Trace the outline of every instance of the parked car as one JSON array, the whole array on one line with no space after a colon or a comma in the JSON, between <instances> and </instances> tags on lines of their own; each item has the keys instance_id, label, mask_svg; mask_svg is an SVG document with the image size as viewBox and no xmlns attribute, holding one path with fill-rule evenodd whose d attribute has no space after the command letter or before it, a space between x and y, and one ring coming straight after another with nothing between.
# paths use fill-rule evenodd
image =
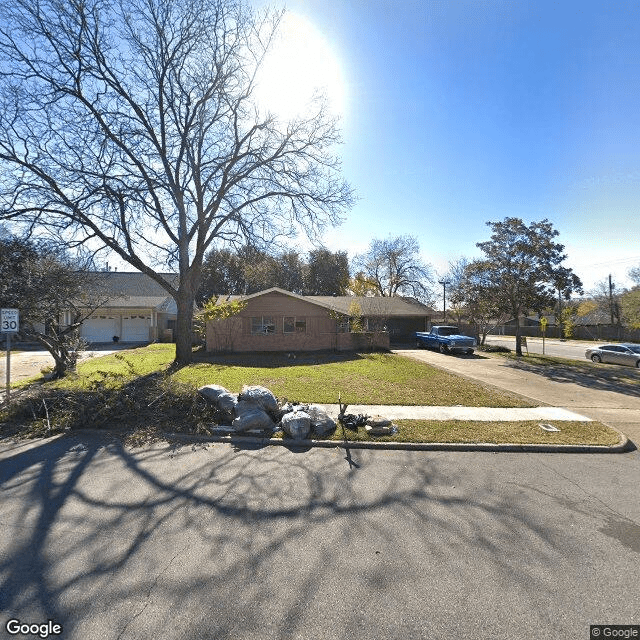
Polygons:
<instances>
[{"instance_id":1,"label":"parked car","mask_svg":"<svg viewBox=\"0 0 640 640\"><path fill-rule=\"evenodd\" d=\"M633 366L640 368L640 345L627 343L622 344L609 344L587 349L585 354L586 358L591 360L596 363L609 363Z\"/></svg>"},{"instance_id":2,"label":"parked car","mask_svg":"<svg viewBox=\"0 0 640 640\"><path fill-rule=\"evenodd\" d=\"M463 353L472 354L476 345L476 340L472 337L461 335L458 327L452 326L433 326L430 332L416 332L416 344L418 348L428 348L437 349L442 353L465 352Z\"/></svg>"}]
</instances>

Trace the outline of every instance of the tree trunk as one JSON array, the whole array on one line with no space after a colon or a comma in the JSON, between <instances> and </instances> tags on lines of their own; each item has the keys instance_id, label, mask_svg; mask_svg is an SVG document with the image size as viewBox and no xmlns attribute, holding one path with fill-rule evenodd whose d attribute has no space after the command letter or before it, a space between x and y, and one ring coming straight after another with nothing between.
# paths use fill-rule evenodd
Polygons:
<instances>
[{"instance_id":1,"label":"tree trunk","mask_svg":"<svg viewBox=\"0 0 640 640\"><path fill-rule=\"evenodd\" d=\"M65 351L57 344L51 340L33 330L26 332L26 336L34 339L42 345L43 345L53 358L54 360L54 368L53 375L54 379L60 379L65 377L69 368L68 361L65 357Z\"/></svg>"},{"instance_id":2,"label":"tree trunk","mask_svg":"<svg viewBox=\"0 0 640 640\"><path fill-rule=\"evenodd\" d=\"M520 321L520 316L518 312L515 317L516 325L516 356L522 356L521 332Z\"/></svg>"},{"instance_id":3,"label":"tree trunk","mask_svg":"<svg viewBox=\"0 0 640 640\"><path fill-rule=\"evenodd\" d=\"M188 267L188 245L185 245L184 250L181 250L180 267L180 281L175 299L177 307L176 332L176 353L174 364L178 366L184 366L190 364L194 358L192 350L194 334L193 329L193 322L195 298L201 278L202 258L196 256L192 264Z\"/></svg>"},{"instance_id":4,"label":"tree trunk","mask_svg":"<svg viewBox=\"0 0 640 640\"><path fill-rule=\"evenodd\" d=\"M194 296L185 291L179 290L176 300L177 308L176 331L176 347L175 364L181 366L187 365L192 362L193 322Z\"/></svg>"},{"instance_id":5,"label":"tree trunk","mask_svg":"<svg viewBox=\"0 0 640 640\"><path fill-rule=\"evenodd\" d=\"M51 353L53 354L55 362L54 375L54 379L60 379L65 377L67 373L68 369L67 362L62 354Z\"/></svg>"}]
</instances>

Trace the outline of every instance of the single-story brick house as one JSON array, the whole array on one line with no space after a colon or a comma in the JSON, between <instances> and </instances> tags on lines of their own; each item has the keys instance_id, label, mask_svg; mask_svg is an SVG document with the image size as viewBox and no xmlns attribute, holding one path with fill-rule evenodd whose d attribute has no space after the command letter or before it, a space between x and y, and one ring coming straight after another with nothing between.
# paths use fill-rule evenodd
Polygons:
<instances>
[{"instance_id":1,"label":"single-story brick house","mask_svg":"<svg viewBox=\"0 0 640 640\"><path fill-rule=\"evenodd\" d=\"M136 343L160 340L171 340L177 314L177 309L174 299L156 282L145 274L138 272L125 272L107 271L92 273L93 289L103 302L82 325L80 329L81 336L91 343L112 342L114 336L118 337L119 341ZM162 274L166 279L178 280L178 274Z\"/></svg>"},{"instance_id":2,"label":"single-story brick house","mask_svg":"<svg viewBox=\"0 0 640 640\"><path fill-rule=\"evenodd\" d=\"M303 296L275 287L247 296L230 296L218 302L239 300L247 303L241 312L227 320L209 321L206 328L206 347L208 351L285 351L346 350L374 347L388 348L391 341L413 340L415 331L426 330L434 311L418 302L398 297L312 296ZM351 333L353 316L361 316L363 333Z\"/></svg>"}]
</instances>

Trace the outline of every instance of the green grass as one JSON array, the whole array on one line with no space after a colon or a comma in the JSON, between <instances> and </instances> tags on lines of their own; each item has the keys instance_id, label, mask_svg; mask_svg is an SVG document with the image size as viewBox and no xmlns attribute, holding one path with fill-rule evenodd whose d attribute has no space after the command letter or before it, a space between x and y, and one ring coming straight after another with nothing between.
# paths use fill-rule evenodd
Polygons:
<instances>
[{"instance_id":1,"label":"green grass","mask_svg":"<svg viewBox=\"0 0 640 640\"><path fill-rule=\"evenodd\" d=\"M134 378L160 371L166 372L174 381L196 388L208 384L219 384L238 394L244 385L261 385L267 387L278 397L300 402L337 403L339 393L343 401L351 404L365 404L518 407L533 406L525 400L512 394L500 392L401 356L383 353L359 354L297 354L295 361L288 359L285 354L259 354L224 356L197 354L195 363L171 373L170 368L175 352L174 345L156 344L85 361L79 365L77 375L52 383L52 387L59 389L88 389L100 381L101 385L114 386L122 385Z\"/></svg>"},{"instance_id":2,"label":"green grass","mask_svg":"<svg viewBox=\"0 0 640 640\"><path fill-rule=\"evenodd\" d=\"M66 378L50 383L51 387L59 389L83 389L91 387L99 380L104 386L117 387L137 377L159 372L168 371L175 356L175 345L169 344L153 344L143 347L120 351L109 355L91 358L78 364L76 374L71 374Z\"/></svg>"},{"instance_id":3,"label":"green grass","mask_svg":"<svg viewBox=\"0 0 640 640\"><path fill-rule=\"evenodd\" d=\"M573 444L611 446L619 443L620 437L617 432L598 422L582 422L558 421L553 423L560 432L548 432L541 429L538 421L491 422L487 421L458 421L398 420L393 422L399 427L398 433L391 436L381 436L370 438L362 428L357 431L346 430L347 439L354 442L371 440L384 442L443 443L485 443L502 444L506 443L525 444ZM338 429L332 439L343 440L342 429Z\"/></svg>"},{"instance_id":4,"label":"green grass","mask_svg":"<svg viewBox=\"0 0 640 640\"><path fill-rule=\"evenodd\" d=\"M576 369L586 370L593 370L597 365L585 359L584 362L579 360L532 353L521 356L517 356L514 352L502 355L507 359L517 361L523 358L528 364L535 365L542 367L555 366L559 365Z\"/></svg>"},{"instance_id":5,"label":"green grass","mask_svg":"<svg viewBox=\"0 0 640 640\"><path fill-rule=\"evenodd\" d=\"M38 394L13 410L15 421L23 421L22 434L45 436L66 429L93 427L123 430L140 438L158 438L160 433L169 431L208 434L208 427L215 424L214 413L194 390L206 384L220 384L236 394L245 385L259 384L267 387L280 399L313 403L336 403L340 393L343 403L362 404L518 407L535 406L520 397L494 390L400 355L381 353L361 354L307 353L290 360L285 354L253 354L226 356L199 353L194 364L174 370L172 364L175 353L175 345L155 344L88 360L78 365L77 373L64 379L40 385ZM364 429L346 432L349 440L424 442L552 443L612 445L618 443L618 434L600 423L560 422L561 433L546 433L534 422L499 422L396 420L401 432L395 435L369 438ZM338 429L332 439L342 440L342 430Z\"/></svg>"},{"instance_id":6,"label":"green grass","mask_svg":"<svg viewBox=\"0 0 640 640\"><path fill-rule=\"evenodd\" d=\"M375 353L361 355L341 360L334 356L314 364L279 366L249 366L220 359L215 363L192 365L176 373L176 380L200 386L213 383L222 385L234 392L239 391L243 384L260 384L267 387L278 397L302 402L337 403L339 393L345 403L354 404L431 405L495 406L500 407L527 406L526 402L512 395L487 389L481 385L396 355Z\"/></svg>"}]
</instances>

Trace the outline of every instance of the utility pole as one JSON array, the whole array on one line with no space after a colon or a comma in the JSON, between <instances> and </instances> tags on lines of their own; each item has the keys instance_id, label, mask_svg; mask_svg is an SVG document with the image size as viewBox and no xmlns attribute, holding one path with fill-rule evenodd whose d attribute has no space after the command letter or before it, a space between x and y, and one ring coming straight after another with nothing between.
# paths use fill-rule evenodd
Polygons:
<instances>
[{"instance_id":1,"label":"utility pole","mask_svg":"<svg viewBox=\"0 0 640 640\"><path fill-rule=\"evenodd\" d=\"M613 289L615 285L612 282L612 276L613 275L609 274L609 291L610 313L611 325L614 325L614 312L613 293Z\"/></svg>"},{"instance_id":2,"label":"utility pole","mask_svg":"<svg viewBox=\"0 0 640 640\"><path fill-rule=\"evenodd\" d=\"M446 286L451 282L447 280L442 280L438 281L443 287L443 304L444 322L446 325Z\"/></svg>"}]
</instances>

